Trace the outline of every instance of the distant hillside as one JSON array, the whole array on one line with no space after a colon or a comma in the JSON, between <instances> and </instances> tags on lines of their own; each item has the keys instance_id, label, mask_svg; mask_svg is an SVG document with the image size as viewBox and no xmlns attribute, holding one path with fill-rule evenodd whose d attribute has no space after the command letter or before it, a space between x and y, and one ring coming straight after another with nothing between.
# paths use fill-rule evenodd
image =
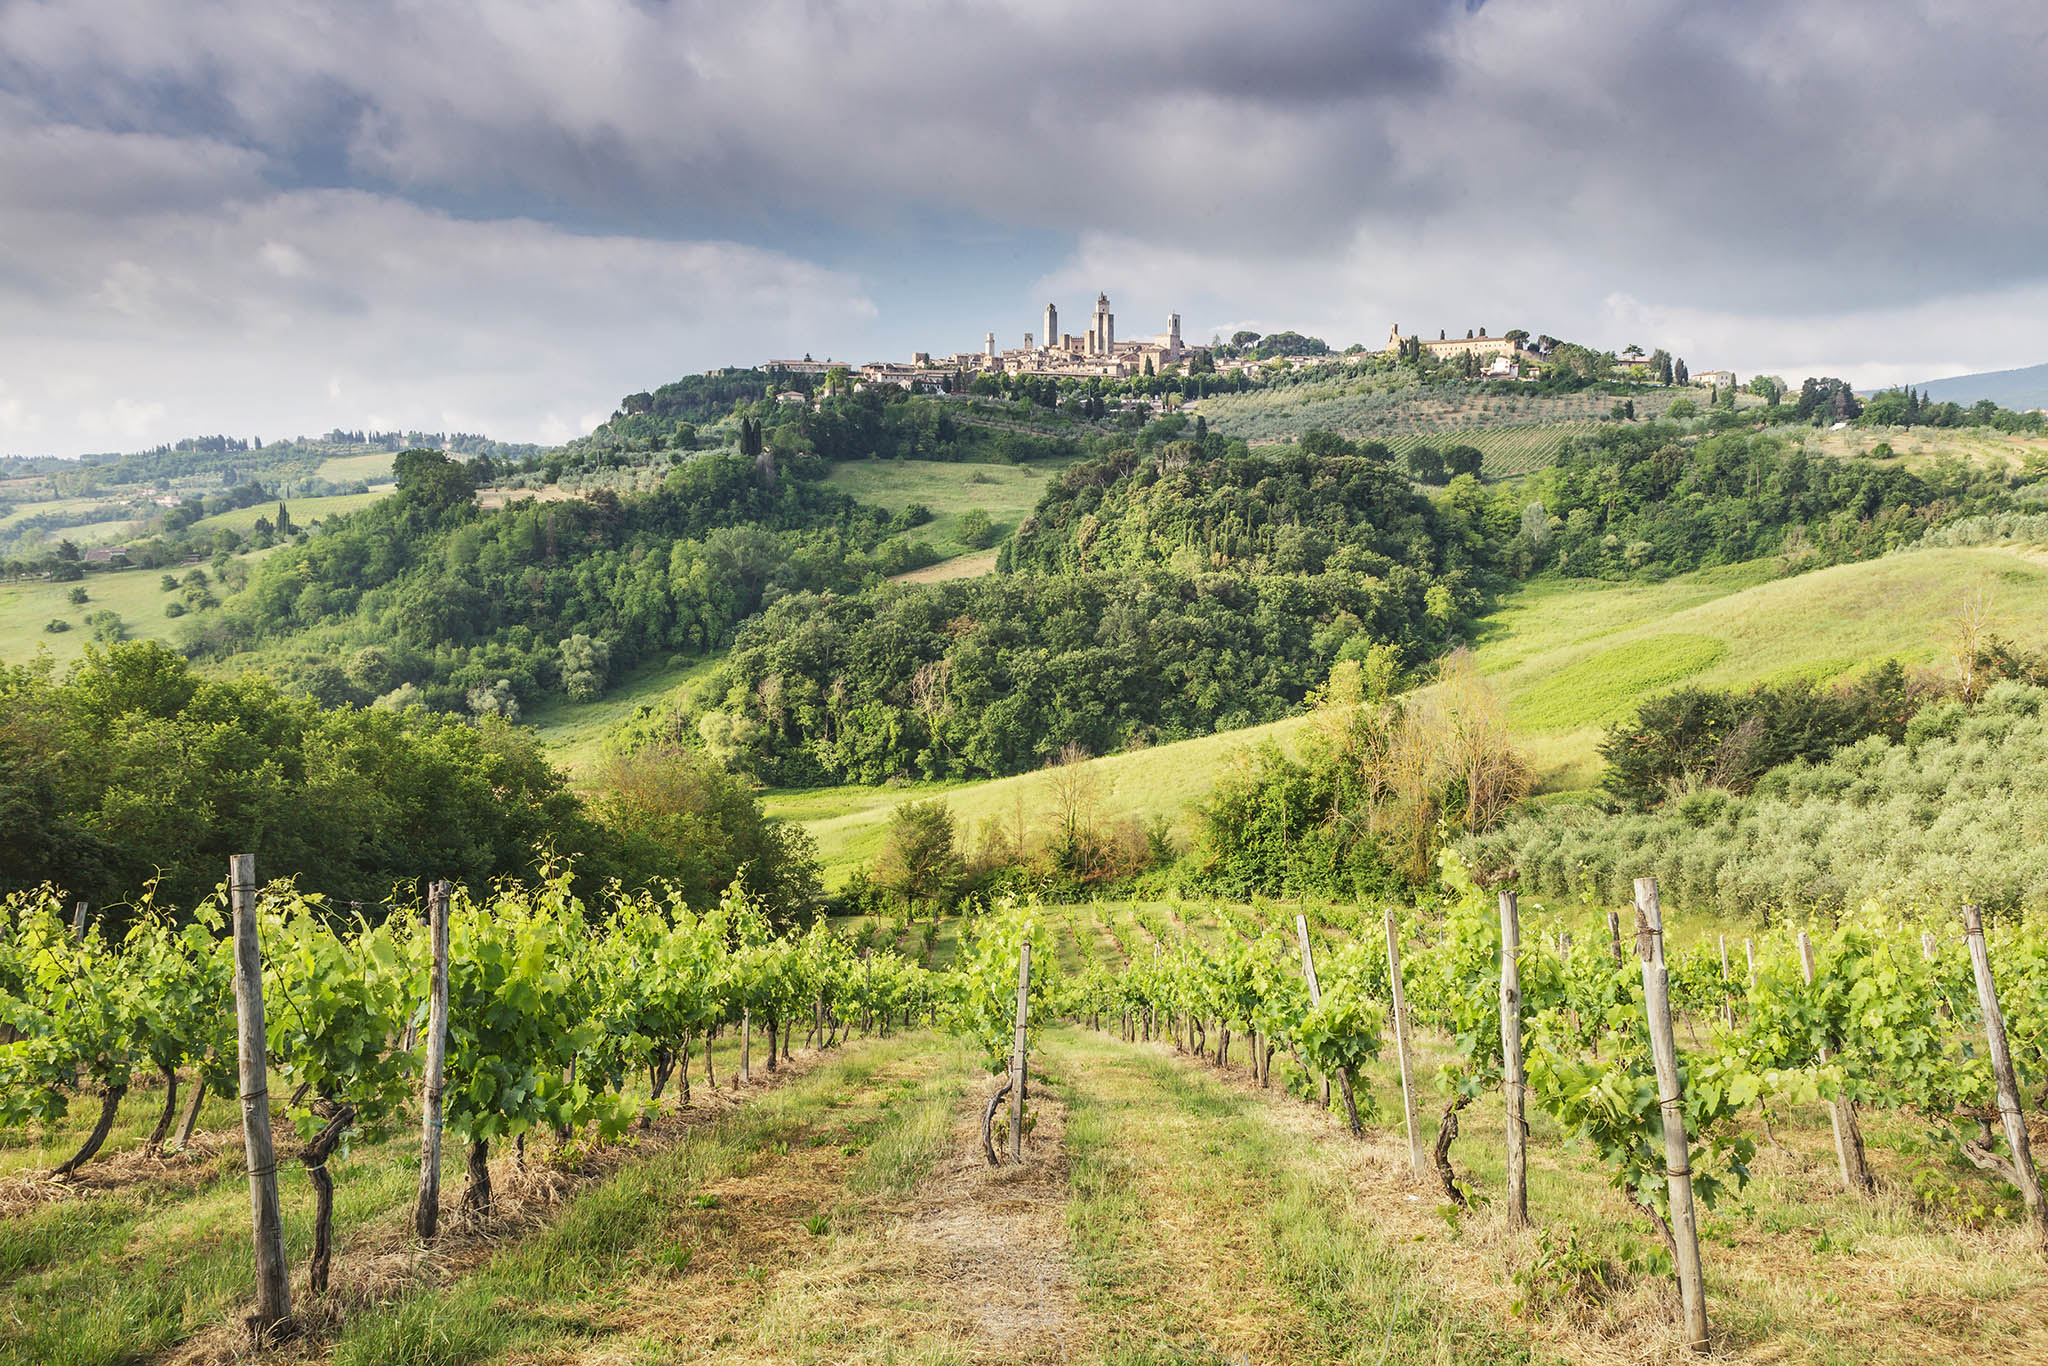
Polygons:
<instances>
[{"instance_id":1,"label":"distant hillside","mask_svg":"<svg viewBox=\"0 0 2048 1366\"><path fill-rule=\"evenodd\" d=\"M1930 381L1914 387L1923 389L1930 398L1943 402L1952 401L1967 406L1979 400L1988 399L2004 407L2019 411L2048 408L2048 363L2024 368L1978 373Z\"/></svg>"}]
</instances>

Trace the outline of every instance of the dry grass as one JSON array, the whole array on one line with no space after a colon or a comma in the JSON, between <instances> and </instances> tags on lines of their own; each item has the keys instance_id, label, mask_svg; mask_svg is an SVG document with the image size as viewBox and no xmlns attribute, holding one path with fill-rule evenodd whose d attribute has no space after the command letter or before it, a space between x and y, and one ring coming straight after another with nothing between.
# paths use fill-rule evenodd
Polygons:
<instances>
[{"instance_id":1,"label":"dry grass","mask_svg":"<svg viewBox=\"0 0 2048 1366\"><path fill-rule=\"evenodd\" d=\"M1841 1193L1825 1119L1820 1111L1779 1118L1775 1144L1761 1135L1746 1194L1702 1218L1702 1242L1715 1355L1728 1360L1899 1363L1963 1360L2021 1363L2048 1361L2048 1269L2017 1225L1970 1229L1929 1216L1909 1192L1913 1160L1880 1143L1871 1148L1881 1187L1877 1199L1856 1202ZM1536 1231L1513 1232L1497 1204L1448 1221L1441 1187L1411 1175L1396 1078L1373 1077L1387 1120L1353 1141L1337 1116L1253 1085L1243 1070L1220 1071L1184 1055L1174 1061L1213 1087L1261 1100L1262 1122L1336 1175L1351 1214L1389 1244L1406 1247L1417 1294L1480 1309L1539 1352L1575 1362L1623 1364L1688 1360L1672 1333L1677 1297L1668 1281L1621 1271L1609 1293L1569 1297L1525 1321L1516 1313L1516 1279L1538 1256ZM1649 1246L1648 1228L1606 1183L1596 1158L1561 1140L1539 1115L1530 1152L1531 1214L1538 1228L1576 1231L1586 1245L1611 1252L1626 1240ZM1500 1187L1500 1107L1484 1103L1466 1111L1452 1160L1481 1201ZM1446 1055L1440 1042L1425 1040L1423 1077ZM1425 1140L1434 1139L1435 1105L1423 1106ZM1170 1045L1153 1044L1148 1051L1170 1058ZM1866 1123L1875 1138L1885 1124Z\"/></svg>"}]
</instances>

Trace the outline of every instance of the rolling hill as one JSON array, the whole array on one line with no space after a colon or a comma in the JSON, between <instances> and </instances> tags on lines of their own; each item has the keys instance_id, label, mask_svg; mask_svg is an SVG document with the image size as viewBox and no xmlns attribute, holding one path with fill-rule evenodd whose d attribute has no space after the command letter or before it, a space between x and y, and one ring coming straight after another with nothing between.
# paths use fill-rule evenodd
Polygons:
<instances>
[{"instance_id":1,"label":"rolling hill","mask_svg":"<svg viewBox=\"0 0 2048 1366\"><path fill-rule=\"evenodd\" d=\"M1929 397L1943 402L1952 401L1967 406L1986 398L2004 407L2020 411L2048 408L2048 362L2028 367L1988 372L1981 372L1928 381L1914 387L1923 389Z\"/></svg>"}]
</instances>

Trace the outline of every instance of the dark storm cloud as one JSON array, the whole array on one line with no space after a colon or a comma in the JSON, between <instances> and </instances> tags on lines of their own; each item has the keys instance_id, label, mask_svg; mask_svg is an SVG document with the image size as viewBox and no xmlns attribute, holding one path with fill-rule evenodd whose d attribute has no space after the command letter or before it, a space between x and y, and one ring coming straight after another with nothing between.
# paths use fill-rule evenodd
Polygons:
<instances>
[{"instance_id":1,"label":"dark storm cloud","mask_svg":"<svg viewBox=\"0 0 2048 1366\"><path fill-rule=\"evenodd\" d=\"M644 339L631 270L657 269L671 290L763 305L664 347L654 371L753 357L757 348L845 348L868 336L862 262L914 260L925 236L950 256L985 230L989 276L1013 271L1016 295L1110 283L1137 317L1202 302L1190 330L1244 316L1376 341L1391 318L1584 330L1650 328L1769 364L1826 361L1937 374L2029 332L2044 277L2038 225L2048 214L2039 132L2048 125L2048 8L2028 0L1962 5L1935 0L1696 0L1302 3L782 0L739 3L219 0L140 8L128 0L0 0L0 307L32 299L81 339L203 317L278 319L316 333L324 317L414 317L412 303L383 294L433 276L387 268L385 234L421 231L442 250L534 268L553 248L587 277L590 293L564 295L466 262L447 276L490 297L436 294L436 322L460 334L470 315L601 339L588 370L621 369ZM937 284L928 297L892 297L880 343L892 350L970 344L999 319L954 319ZM0 391L0 413L59 432L64 396L91 390L60 375L37 402ZM1071 242L1073 257L1044 281L1017 260L1017 243ZM498 332L447 350L487 356L491 375L519 370ZM569 401L581 413L619 387L594 378ZM19 389L49 346L0 367ZM705 276L738 263L746 284L735 293Z\"/></svg>"}]
</instances>

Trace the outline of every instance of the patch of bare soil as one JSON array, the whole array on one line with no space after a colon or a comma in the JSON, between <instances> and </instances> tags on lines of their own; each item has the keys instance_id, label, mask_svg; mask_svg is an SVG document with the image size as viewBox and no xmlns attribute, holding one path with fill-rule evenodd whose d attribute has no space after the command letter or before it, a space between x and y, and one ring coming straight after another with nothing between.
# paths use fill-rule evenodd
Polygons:
<instances>
[{"instance_id":1,"label":"patch of bare soil","mask_svg":"<svg viewBox=\"0 0 2048 1366\"><path fill-rule=\"evenodd\" d=\"M1067 1362L1087 1335L1073 1296L1062 1218L1067 1193L1063 1108L1040 1092L1032 1102L1036 1120L1023 1164L989 1168L981 1153L979 1088L972 1088L955 1110L948 1149L908 1197L855 1199L844 1190L855 1161L838 1148L803 1145L707 1190L720 1200L717 1211L683 1211L676 1232L690 1250L686 1268L670 1278L635 1285L622 1333L578 1359L588 1366L644 1360L647 1343L659 1342L664 1360L730 1363L871 1363L906 1359L1016 1363ZM812 1219L831 1218L830 1237L813 1232Z\"/></svg>"},{"instance_id":2,"label":"patch of bare soil","mask_svg":"<svg viewBox=\"0 0 2048 1366\"><path fill-rule=\"evenodd\" d=\"M1076 1299L1064 1225L1069 1166L1064 1145L1065 1109L1040 1087L1030 1102L1037 1121L1027 1136L1023 1164L989 1167L981 1150L982 1096L971 1091L956 1114L952 1150L917 1193L915 1203L885 1241L901 1247L904 1272L921 1287L952 1338L977 1360L1066 1361L1087 1333Z\"/></svg>"}]
</instances>

